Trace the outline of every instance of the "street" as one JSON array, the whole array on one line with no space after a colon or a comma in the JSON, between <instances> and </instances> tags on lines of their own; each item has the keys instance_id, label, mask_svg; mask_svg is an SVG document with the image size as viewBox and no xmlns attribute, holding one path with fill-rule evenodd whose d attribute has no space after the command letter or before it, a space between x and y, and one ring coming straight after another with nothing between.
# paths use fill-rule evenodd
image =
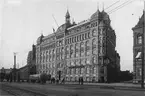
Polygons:
<instances>
[{"instance_id":1,"label":"street","mask_svg":"<svg viewBox=\"0 0 145 96\"><path fill-rule=\"evenodd\" d=\"M39 84L27 83L2 83L5 84L21 88L25 88L26 89L35 91L47 94L49 96L49 95L62 96L76 96L76 93L79 96L145 96L145 91L140 91L124 90L118 90L110 89L104 88L106 89L100 88L102 89L89 86L87 87L85 86L84 88L84 85L71 85L73 86L69 85L70 86L66 85L62 85L48 84L43 85Z\"/></svg>"},{"instance_id":2,"label":"street","mask_svg":"<svg viewBox=\"0 0 145 96\"><path fill-rule=\"evenodd\" d=\"M5 91L4 92L0 86L0 96L15 96L13 95L12 95Z\"/></svg>"}]
</instances>

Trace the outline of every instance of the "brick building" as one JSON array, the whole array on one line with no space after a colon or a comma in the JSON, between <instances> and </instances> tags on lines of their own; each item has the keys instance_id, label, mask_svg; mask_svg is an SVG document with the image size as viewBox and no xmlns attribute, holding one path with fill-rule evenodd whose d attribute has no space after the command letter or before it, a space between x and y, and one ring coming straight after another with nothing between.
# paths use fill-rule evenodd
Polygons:
<instances>
[{"instance_id":1,"label":"brick building","mask_svg":"<svg viewBox=\"0 0 145 96\"><path fill-rule=\"evenodd\" d=\"M142 38L143 34L142 36L143 32L143 28L144 16L143 14L140 19L139 17L139 20L136 26L132 28L133 32L133 64L134 78L134 82L139 83L137 82L141 82L141 77L142 73L141 75L142 71L141 72L142 68ZM145 33L144 36L145 38ZM143 66L145 67L145 65ZM143 69L145 70L145 68ZM144 27L145 29L145 26Z\"/></svg>"},{"instance_id":2,"label":"brick building","mask_svg":"<svg viewBox=\"0 0 145 96\"><path fill-rule=\"evenodd\" d=\"M98 82L111 82L115 81L116 76L115 73L119 72L115 70L119 65L118 70L120 70L120 57L118 53L117 53L115 49L116 45L116 37L115 32L112 28L110 24L110 20L109 16L106 12L97 10L88 20L85 20L77 24L75 22L71 23L70 19L70 15L68 11L67 12L65 16L65 23L60 26L55 32L55 33L47 35L48 36L43 36L43 34L37 39L36 52L36 65L37 73L39 74L44 73L51 74L53 78L54 77L60 79L65 78L66 81L78 81L79 77L83 77L84 81L89 82L93 81Z\"/></svg>"}]
</instances>

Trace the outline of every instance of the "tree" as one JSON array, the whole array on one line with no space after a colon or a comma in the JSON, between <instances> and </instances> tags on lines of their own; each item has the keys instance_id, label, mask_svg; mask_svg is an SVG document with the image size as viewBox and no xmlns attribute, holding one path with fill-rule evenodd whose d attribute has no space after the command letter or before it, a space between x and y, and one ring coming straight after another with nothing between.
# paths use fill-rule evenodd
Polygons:
<instances>
[{"instance_id":1,"label":"tree","mask_svg":"<svg viewBox=\"0 0 145 96\"><path fill-rule=\"evenodd\" d=\"M51 79L51 75L49 73L47 76L47 80L50 81Z\"/></svg>"},{"instance_id":2,"label":"tree","mask_svg":"<svg viewBox=\"0 0 145 96\"><path fill-rule=\"evenodd\" d=\"M46 73L42 73L40 76L40 80L42 84L47 83L45 82L49 79L48 78Z\"/></svg>"}]
</instances>

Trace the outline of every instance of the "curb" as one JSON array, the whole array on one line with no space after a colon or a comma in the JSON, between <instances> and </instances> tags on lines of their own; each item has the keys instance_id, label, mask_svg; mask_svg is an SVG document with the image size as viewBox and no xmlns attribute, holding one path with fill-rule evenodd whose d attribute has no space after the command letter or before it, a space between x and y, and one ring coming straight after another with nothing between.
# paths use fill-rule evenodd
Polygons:
<instances>
[{"instance_id":1,"label":"curb","mask_svg":"<svg viewBox=\"0 0 145 96\"><path fill-rule=\"evenodd\" d=\"M138 87L134 87L120 86L114 86L100 85L91 85L87 84L81 85L77 84L57 84L61 86L62 85L70 85L71 86L72 85L73 88L73 85L85 87L80 89L87 89L89 87L95 88L106 89L120 90L124 90L128 91L126 90L130 91L128 90L133 91L145 91L145 87L144 89ZM78 89L80 88L75 88Z\"/></svg>"}]
</instances>

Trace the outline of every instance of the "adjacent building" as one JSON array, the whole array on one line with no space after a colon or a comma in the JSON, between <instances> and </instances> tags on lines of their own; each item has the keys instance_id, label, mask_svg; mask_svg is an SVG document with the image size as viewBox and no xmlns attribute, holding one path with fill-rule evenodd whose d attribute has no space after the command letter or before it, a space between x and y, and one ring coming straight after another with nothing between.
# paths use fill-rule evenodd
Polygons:
<instances>
[{"instance_id":1,"label":"adjacent building","mask_svg":"<svg viewBox=\"0 0 145 96\"><path fill-rule=\"evenodd\" d=\"M36 47L33 43L32 48L32 49L33 50L29 51L27 58L27 65L35 65L36 63Z\"/></svg>"},{"instance_id":2,"label":"adjacent building","mask_svg":"<svg viewBox=\"0 0 145 96\"><path fill-rule=\"evenodd\" d=\"M51 74L52 77L58 78L60 79L65 78L66 81L78 81L79 77L83 77L84 81L87 82L114 82L118 72L120 71L120 57L116 50L115 51L116 43L116 37L115 32L112 28L110 24L110 20L109 15L103 10L101 13L98 9L88 20L85 20L77 24L73 21L71 24L69 11L67 9L67 12L65 16L65 23L60 26L56 31L53 29L54 33L46 36L41 35L37 40L36 51L36 72L39 74L44 73Z\"/></svg>"},{"instance_id":3,"label":"adjacent building","mask_svg":"<svg viewBox=\"0 0 145 96\"><path fill-rule=\"evenodd\" d=\"M141 82L142 70L142 46L143 42L142 44L143 29L143 22L145 22L144 19L145 21L144 17L144 13L139 20L136 26L132 28L133 32L133 63L134 77L134 81L133 79L134 83L138 83ZM145 46L144 48L144 53L145 51ZM144 32L144 36L145 38L145 34ZM145 30L145 25L144 28ZM145 67L145 65L143 66ZM145 68L143 69L145 70ZM145 44L145 41L144 42Z\"/></svg>"}]
</instances>

